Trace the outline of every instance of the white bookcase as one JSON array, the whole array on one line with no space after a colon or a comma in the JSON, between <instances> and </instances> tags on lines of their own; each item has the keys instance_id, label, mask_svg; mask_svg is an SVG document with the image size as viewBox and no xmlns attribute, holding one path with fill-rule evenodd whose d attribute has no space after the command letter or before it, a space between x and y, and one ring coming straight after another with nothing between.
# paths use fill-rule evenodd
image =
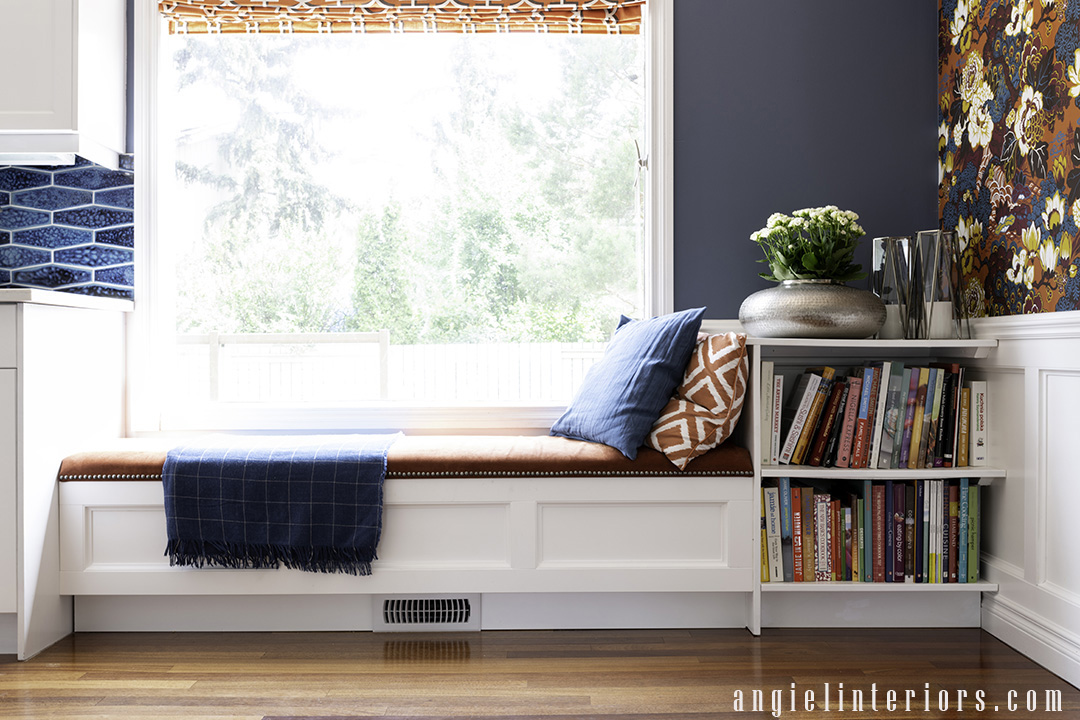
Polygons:
<instances>
[{"instance_id":1,"label":"white bookcase","mask_svg":"<svg viewBox=\"0 0 1080 720\"><path fill-rule=\"evenodd\" d=\"M832 480L904 480L966 478L985 486L1005 481L1006 471L996 466L905 470L857 469L764 464L761 450L763 427L761 362L772 361L776 372L792 383L807 367L830 365L838 370L862 366L869 362L897 360L914 366L938 361L963 362L987 357L997 346L997 340L835 340L749 337L751 376L748 421L744 436L751 449L755 471L755 506L760 513L762 479L777 478ZM998 586L991 582L932 584L839 582L762 582L757 572L749 623L751 631L759 633L762 627L897 626L980 626L979 606L983 592L997 592ZM760 533L754 533L754 558L761 557ZM990 410L993 423L993 391L990 387Z\"/></svg>"}]
</instances>

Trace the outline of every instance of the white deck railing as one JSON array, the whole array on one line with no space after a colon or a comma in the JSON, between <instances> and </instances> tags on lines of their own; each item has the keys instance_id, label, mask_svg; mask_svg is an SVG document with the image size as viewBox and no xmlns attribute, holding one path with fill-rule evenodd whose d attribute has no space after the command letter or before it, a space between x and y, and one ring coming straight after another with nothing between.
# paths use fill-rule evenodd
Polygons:
<instances>
[{"instance_id":1,"label":"white deck railing","mask_svg":"<svg viewBox=\"0 0 1080 720\"><path fill-rule=\"evenodd\" d=\"M382 400L432 402L485 402L564 403L569 400L592 364L604 353L605 342L552 343L495 343L391 345L388 331L360 333L230 334L179 335L177 339L180 390L185 398L227 402L357 402Z\"/></svg>"}]
</instances>

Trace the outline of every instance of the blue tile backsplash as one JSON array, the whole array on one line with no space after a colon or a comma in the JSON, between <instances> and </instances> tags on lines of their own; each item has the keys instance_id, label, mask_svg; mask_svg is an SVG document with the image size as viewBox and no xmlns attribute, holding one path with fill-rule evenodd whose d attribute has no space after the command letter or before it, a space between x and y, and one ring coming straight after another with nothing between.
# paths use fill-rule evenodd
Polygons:
<instances>
[{"instance_id":1,"label":"blue tile backsplash","mask_svg":"<svg viewBox=\"0 0 1080 720\"><path fill-rule=\"evenodd\" d=\"M133 164L130 156L123 156L120 171L112 171L78 157L74 166L36 167L0 167L0 287L26 287L51 289L94 296L132 299L134 283L134 195Z\"/></svg>"}]
</instances>

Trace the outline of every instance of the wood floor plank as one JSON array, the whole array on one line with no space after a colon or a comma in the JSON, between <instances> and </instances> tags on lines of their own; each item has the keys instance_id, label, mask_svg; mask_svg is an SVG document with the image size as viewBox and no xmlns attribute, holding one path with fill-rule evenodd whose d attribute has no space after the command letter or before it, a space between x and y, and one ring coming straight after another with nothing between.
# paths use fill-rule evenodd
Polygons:
<instances>
[{"instance_id":1,"label":"wood floor plank","mask_svg":"<svg viewBox=\"0 0 1080 720\"><path fill-rule=\"evenodd\" d=\"M373 633L76 634L25 663L0 662L0 718L563 718L607 720L732 720L770 714L752 712L753 691L768 705L774 695L790 703L793 683L800 702L806 690L814 692L818 711L784 710L782 717L820 717L825 691L831 692L834 705L841 689L848 700L890 690L931 699L931 711L919 706L919 717L964 719L978 714L957 711L955 704L962 690L968 699L983 691L988 706L1002 707L1001 714L1022 714L1026 718L1080 719L1080 692L980 630L769 630L756 639L744 630L527 631L426 635ZM1029 690L1042 702L1046 692L1060 693L1062 712L1026 711ZM862 713L846 707L842 717L856 719L883 716L866 705ZM1006 713L1009 691L1016 691L1022 713ZM950 701L944 710L938 708L939 693ZM736 698L742 693L746 709L736 709Z\"/></svg>"}]
</instances>

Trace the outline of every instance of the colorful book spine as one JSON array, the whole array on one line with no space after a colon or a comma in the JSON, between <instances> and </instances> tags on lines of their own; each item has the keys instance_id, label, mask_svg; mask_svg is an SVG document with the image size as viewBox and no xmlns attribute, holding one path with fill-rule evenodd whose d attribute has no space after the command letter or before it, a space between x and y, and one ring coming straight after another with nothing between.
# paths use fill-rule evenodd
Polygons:
<instances>
[{"instance_id":1,"label":"colorful book spine","mask_svg":"<svg viewBox=\"0 0 1080 720\"><path fill-rule=\"evenodd\" d=\"M885 486L880 484L876 484L872 486L873 560L873 569L872 574L873 582L885 582L885 559L887 554L885 539Z\"/></svg>"},{"instance_id":2,"label":"colorful book spine","mask_svg":"<svg viewBox=\"0 0 1080 720\"><path fill-rule=\"evenodd\" d=\"M831 467L836 463L838 449L849 396L849 385L847 381L843 381L839 384L841 388L841 396L825 448L822 459L822 466Z\"/></svg>"},{"instance_id":3,"label":"colorful book spine","mask_svg":"<svg viewBox=\"0 0 1080 720\"><path fill-rule=\"evenodd\" d=\"M926 545L923 534L925 526L923 509L925 501L925 481L919 480L915 482L915 523L914 546L914 581L921 584L924 580L924 569L923 552Z\"/></svg>"},{"instance_id":4,"label":"colorful book spine","mask_svg":"<svg viewBox=\"0 0 1080 720\"><path fill-rule=\"evenodd\" d=\"M771 465L771 444L772 438L771 434L773 410L773 395L774 361L764 360L760 364L760 382L761 394L760 398L761 418L760 456L762 465Z\"/></svg>"},{"instance_id":5,"label":"colorful book spine","mask_svg":"<svg viewBox=\"0 0 1080 720\"><path fill-rule=\"evenodd\" d=\"M802 487L791 487L792 524L792 538L793 582L803 582L803 565L804 561L802 509Z\"/></svg>"},{"instance_id":6,"label":"colorful book spine","mask_svg":"<svg viewBox=\"0 0 1080 720\"><path fill-rule=\"evenodd\" d=\"M884 490L884 545L885 549L884 564L884 582L893 582L894 542L893 504L894 500L893 481L885 481Z\"/></svg>"},{"instance_id":7,"label":"colorful book spine","mask_svg":"<svg viewBox=\"0 0 1080 720\"><path fill-rule=\"evenodd\" d=\"M905 517L904 582L915 582L914 560L915 556L915 526L916 494L915 483L905 484Z\"/></svg>"},{"instance_id":8,"label":"colorful book spine","mask_svg":"<svg viewBox=\"0 0 1080 720\"><path fill-rule=\"evenodd\" d=\"M810 582L815 581L816 573L816 565L815 561L816 551L816 513L812 488L803 488L801 493L802 499L803 547L803 582Z\"/></svg>"},{"instance_id":9,"label":"colorful book spine","mask_svg":"<svg viewBox=\"0 0 1080 720\"><path fill-rule=\"evenodd\" d=\"M768 558L768 548L765 511L765 502L764 487L760 494L760 548L761 566L760 570L762 583L768 583L770 580L770 566Z\"/></svg>"},{"instance_id":10,"label":"colorful book spine","mask_svg":"<svg viewBox=\"0 0 1080 720\"><path fill-rule=\"evenodd\" d=\"M931 468L935 466L935 461L940 458L940 452L938 444L938 434L941 415L945 370L934 367L936 377L932 387L932 403L928 397L929 415L930 420L925 453L924 467ZM941 467L940 463L936 466Z\"/></svg>"},{"instance_id":11,"label":"colorful book spine","mask_svg":"<svg viewBox=\"0 0 1080 720\"><path fill-rule=\"evenodd\" d=\"M853 552L852 581L860 583L863 579L863 556L865 544L864 533L864 528L862 519L863 515L863 498L856 498L852 509L853 513Z\"/></svg>"},{"instance_id":12,"label":"colorful book spine","mask_svg":"<svg viewBox=\"0 0 1080 720\"><path fill-rule=\"evenodd\" d=\"M780 528L779 492L777 487L765 487L762 492L765 505L766 531L766 539L768 546L769 578L771 582L783 582L784 578L782 559Z\"/></svg>"},{"instance_id":13,"label":"colorful book spine","mask_svg":"<svg viewBox=\"0 0 1080 720\"><path fill-rule=\"evenodd\" d=\"M850 467L855 468L864 467L863 463L866 456L866 449L869 436L871 398L873 394L874 368L869 366L864 369L862 380L862 386L851 457Z\"/></svg>"},{"instance_id":14,"label":"colorful book spine","mask_svg":"<svg viewBox=\"0 0 1080 720\"><path fill-rule=\"evenodd\" d=\"M883 430L888 393L894 367L900 365L899 363L881 362L880 376L876 377L877 391L874 405L873 418L870 434L870 449L866 467L873 468L878 468L882 440Z\"/></svg>"},{"instance_id":15,"label":"colorful book spine","mask_svg":"<svg viewBox=\"0 0 1080 720\"><path fill-rule=\"evenodd\" d=\"M831 499L829 495L824 493L814 493L815 517L815 549L815 580L827 583L831 577L831 535L832 525L830 517L830 505Z\"/></svg>"},{"instance_id":16,"label":"colorful book spine","mask_svg":"<svg viewBox=\"0 0 1080 720\"><path fill-rule=\"evenodd\" d=\"M804 464L816 433L823 409L831 388L835 370L829 366L821 368L814 368L814 372L820 374L821 379L812 401L811 406L804 423L803 428L792 455L790 463L799 465Z\"/></svg>"},{"instance_id":17,"label":"colorful book spine","mask_svg":"<svg viewBox=\"0 0 1080 720\"><path fill-rule=\"evenodd\" d=\"M784 375L774 373L773 385L771 427L770 450L770 465L778 465L781 446L782 411L784 391Z\"/></svg>"},{"instance_id":18,"label":"colorful book spine","mask_svg":"<svg viewBox=\"0 0 1080 720\"><path fill-rule=\"evenodd\" d=\"M786 414L791 416L791 420L779 458L781 465L790 463L815 397L822 378L814 373L804 373L800 378L792 395L793 406L790 402Z\"/></svg>"},{"instance_id":19,"label":"colorful book spine","mask_svg":"<svg viewBox=\"0 0 1080 720\"><path fill-rule=\"evenodd\" d=\"M792 535L793 529L791 491L790 478L781 476L778 480L778 489L780 509L780 528L782 569L783 581L788 582L793 582L793 554Z\"/></svg>"},{"instance_id":20,"label":"colorful book spine","mask_svg":"<svg viewBox=\"0 0 1080 720\"><path fill-rule=\"evenodd\" d=\"M969 466L970 410L970 389L964 386L960 393L960 408L957 429L956 467L965 467Z\"/></svg>"},{"instance_id":21,"label":"colorful book spine","mask_svg":"<svg viewBox=\"0 0 1080 720\"><path fill-rule=\"evenodd\" d=\"M872 492L873 484L871 480L863 480L863 515L864 537L864 553L862 573L863 582L873 582L873 535L874 531L873 520L873 497Z\"/></svg>"},{"instance_id":22,"label":"colorful book spine","mask_svg":"<svg viewBox=\"0 0 1080 720\"><path fill-rule=\"evenodd\" d=\"M949 561L948 567L949 573L948 581L952 583L958 582L959 549L959 483L950 480L949 487L949 513L948 517L949 529L949 541L948 545Z\"/></svg>"},{"instance_id":23,"label":"colorful book spine","mask_svg":"<svg viewBox=\"0 0 1080 720\"><path fill-rule=\"evenodd\" d=\"M903 468L909 467L910 455L910 449L917 399L918 385L921 368L911 368L911 373L909 379L908 391L905 408L898 467Z\"/></svg>"},{"instance_id":24,"label":"colorful book spine","mask_svg":"<svg viewBox=\"0 0 1080 720\"><path fill-rule=\"evenodd\" d=\"M891 550L893 556L892 569L893 573L892 582L897 583L904 583L905 571L905 541L906 535L905 522L906 512L905 507L906 495L904 483L897 482L893 484L893 490L892 515L890 519L893 529L893 544Z\"/></svg>"},{"instance_id":25,"label":"colorful book spine","mask_svg":"<svg viewBox=\"0 0 1080 720\"><path fill-rule=\"evenodd\" d=\"M976 485L969 485L968 546L968 563L967 570L969 583L978 582L980 577L980 536L981 528L980 487Z\"/></svg>"},{"instance_id":26,"label":"colorful book spine","mask_svg":"<svg viewBox=\"0 0 1080 720\"><path fill-rule=\"evenodd\" d=\"M968 583L969 522L968 518L969 512L969 496L970 484L968 478L961 478L959 488L958 529L958 549L957 564L958 570L957 581L961 583Z\"/></svg>"},{"instance_id":27,"label":"colorful book spine","mask_svg":"<svg viewBox=\"0 0 1080 720\"><path fill-rule=\"evenodd\" d=\"M845 468L849 467L856 423L859 409L859 397L861 399L862 379L858 377L848 377L849 392L845 415L837 452L836 467Z\"/></svg>"},{"instance_id":28,"label":"colorful book spine","mask_svg":"<svg viewBox=\"0 0 1080 720\"><path fill-rule=\"evenodd\" d=\"M806 460L806 465L817 466L822 466L828 439L836 420L839 407L845 388L845 383L835 382L830 387L829 394L821 414L821 418L816 433Z\"/></svg>"},{"instance_id":29,"label":"colorful book spine","mask_svg":"<svg viewBox=\"0 0 1080 720\"><path fill-rule=\"evenodd\" d=\"M929 438L932 433L931 422L933 402L933 396L936 385L936 380L938 372L936 368L928 368L928 378L924 402L917 407L917 412L921 406L923 413L923 421L919 437L919 445L917 458L918 468L925 468L928 443ZM914 450L914 438L913 440L913 452Z\"/></svg>"},{"instance_id":30,"label":"colorful book spine","mask_svg":"<svg viewBox=\"0 0 1080 720\"><path fill-rule=\"evenodd\" d=\"M887 469L893 466L894 449L898 450L897 428L902 429L902 423L897 424L897 416L902 413L901 395L905 369L902 363L892 362L890 370L890 374L882 414L880 437L880 446L877 453L878 461L876 465L877 469Z\"/></svg>"},{"instance_id":31,"label":"colorful book spine","mask_svg":"<svg viewBox=\"0 0 1080 720\"><path fill-rule=\"evenodd\" d=\"M919 368L918 387L917 385L907 468L912 469L918 469L921 457L919 451L921 444L923 420L929 376L929 368Z\"/></svg>"},{"instance_id":32,"label":"colorful book spine","mask_svg":"<svg viewBox=\"0 0 1080 720\"><path fill-rule=\"evenodd\" d=\"M986 381L972 381L970 385L971 393L969 453L968 461L970 466L986 466L988 462L987 458L988 428L987 387Z\"/></svg>"}]
</instances>

